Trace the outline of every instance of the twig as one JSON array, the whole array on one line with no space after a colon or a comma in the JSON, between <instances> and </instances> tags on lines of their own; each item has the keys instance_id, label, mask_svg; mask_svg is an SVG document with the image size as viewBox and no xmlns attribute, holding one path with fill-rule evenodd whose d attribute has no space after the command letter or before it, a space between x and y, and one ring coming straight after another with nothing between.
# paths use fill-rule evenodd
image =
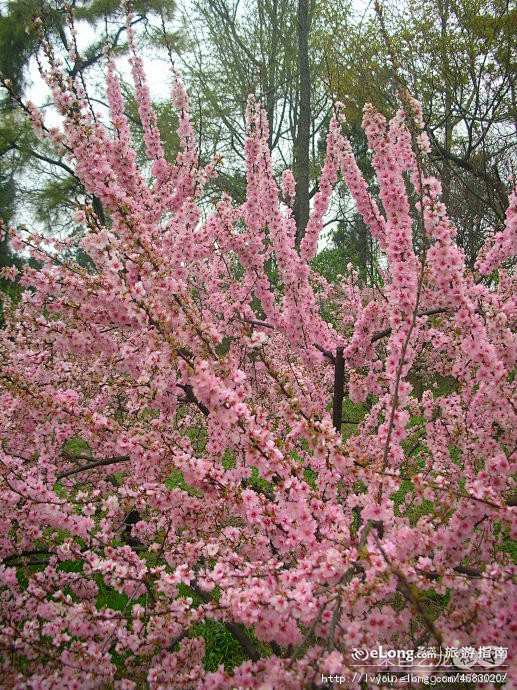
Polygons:
<instances>
[{"instance_id":1,"label":"twig","mask_svg":"<svg viewBox=\"0 0 517 690\"><path fill-rule=\"evenodd\" d=\"M258 661L261 657L260 653L246 633L242 625L231 621L225 621L223 623L227 629L235 638L252 661ZM204 591L195 583L188 586L206 603L210 603L215 600L210 594Z\"/></svg>"}]
</instances>

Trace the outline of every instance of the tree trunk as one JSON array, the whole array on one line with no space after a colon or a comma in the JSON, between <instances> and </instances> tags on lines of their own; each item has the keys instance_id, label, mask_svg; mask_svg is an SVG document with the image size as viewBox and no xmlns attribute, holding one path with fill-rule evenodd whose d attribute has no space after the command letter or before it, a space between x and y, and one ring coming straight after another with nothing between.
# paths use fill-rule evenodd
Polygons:
<instances>
[{"instance_id":1,"label":"tree trunk","mask_svg":"<svg viewBox=\"0 0 517 690\"><path fill-rule=\"evenodd\" d=\"M452 97L450 80L451 76L448 54L447 37L449 16L449 4L448 0L444 0L440 4L441 40L441 49L442 73L445 77L444 130L444 147L446 155L442 162L442 168L441 173L442 181L443 201L448 208L450 202L451 184L451 163L449 158L452 148L452 131L453 127L452 114Z\"/></svg>"},{"instance_id":2,"label":"tree trunk","mask_svg":"<svg viewBox=\"0 0 517 690\"><path fill-rule=\"evenodd\" d=\"M269 64L264 67L266 76L264 85L266 110L269 132L268 143L269 149L272 150L273 146L274 114L276 105L276 69L278 46L279 31L278 18L278 0L273 0L271 11L271 50L269 56Z\"/></svg>"},{"instance_id":3,"label":"tree trunk","mask_svg":"<svg viewBox=\"0 0 517 690\"><path fill-rule=\"evenodd\" d=\"M341 435L342 425L342 413L344 394L344 384L345 372L343 352L343 347L337 347L335 360L334 383L333 406L333 426Z\"/></svg>"},{"instance_id":4,"label":"tree trunk","mask_svg":"<svg viewBox=\"0 0 517 690\"><path fill-rule=\"evenodd\" d=\"M296 222L296 241L298 246L303 237L309 217L309 159L311 106L310 101L310 73L308 49L309 17L309 0L298 0L298 39L299 61L299 113L295 153L296 191L294 205L294 214Z\"/></svg>"}]
</instances>

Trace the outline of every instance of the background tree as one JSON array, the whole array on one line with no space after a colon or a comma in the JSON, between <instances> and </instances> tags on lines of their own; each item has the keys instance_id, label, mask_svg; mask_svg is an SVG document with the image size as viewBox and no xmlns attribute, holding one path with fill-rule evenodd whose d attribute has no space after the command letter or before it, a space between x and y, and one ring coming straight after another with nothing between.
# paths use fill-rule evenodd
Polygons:
<instances>
[{"instance_id":1,"label":"background tree","mask_svg":"<svg viewBox=\"0 0 517 690\"><path fill-rule=\"evenodd\" d=\"M13 0L7 2L0 16L0 72L4 86L10 85L3 93L1 122L3 143L1 151L3 178L10 187L10 204L19 219L44 225L48 231L70 231L73 227L71 216L78 197L84 196L84 187L80 181L55 153L53 145L41 141L26 118L10 115L14 101L25 93L30 84L29 66L41 57L38 24L34 24L34 18L44 19L45 32L56 50L64 58L67 70L72 77L79 76L84 85L89 78L94 84L108 39L115 55L127 52L126 29L124 16L119 2L110 0L88 0L73 3L74 19L81 34L92 32L93 38L77 58L74 34L67 34L67 26L71 20L69 5L58 0L43 3L39 0ZM164 47L164 27L170 27L176 4L170 0L160 0L155 2L131 2L134 15L133 26L141 28L139 35L142 47L152 45L155 49ZM135 105L129 96L128 107L133 109L131 120L137 130L136 141L142 141L142 131L138 118L134 117ZM175 131L174 123L168 122L168 109L158 109L164 131ZM165 29L168 44L179 48L181 41L178 33ZM106 107L95 96L95 90L89 85L92 108Z\"/></svg>"},{"instance_id":2,"label":"background tree","mask_svg":"<svg viewBox=\"0 0 517 690\"><path fill-rule=\"evenodd\" d=\"M13 142L13 140L22 129L23 116L18 112L7 106L5 102L0 102L0 159L5 162L0 167L0 229L8 227L12 220L15 210L15 194L16 186L15 177L19 161ZM15 266L20 269L22 262L12 250L7 236L4 232L0 238L0 269ZM6 294L14 298L18 293L12 282L0 277L0 326L4 325L3 303L5 299L1 296Z\"/></svg>"},{"instance_id":3,"label":"background tree","mask_svg":"<svg viewBox=\"0 0 517 690\"><path fill-rule=\"evenodd\" d=\"M293 168L299 171L294 206L299 228L306 225L309 200L316 192L315 178L320 166L319 140L329 117L330 101L322 85L324 66L321 53L312 38L320 20L318 3L292 0L256 0L246 3L229 3L225 0L204 0L194 4L194 13L189 12L187 31L191 42L192 54L185 53L185 74L193 94L193 101L198 112L196 119L206 157L210 157L216 149L225 159L225 171L215 185L224 186L237 198L243 198L244 180L242 176L242 147L245 137L245 113L248 96L251 92L261 101L267 115L270 147L273 153L277 175L285 168Z\"/></svg>"},{"instance_id":4,"label":"background tree","mask_svg":"<svg viewBox=\"0 0 517 690\"><path fill-rule=\"evenodd\" d=\"M299 110L297 120L298 125L296 133L294 153L294 169L296 176L296 193L293 208L296 225L296 237L298 244L301 240L309 219L309 200L310 166L309 153L310 141L311 105L311 78L309 58L310 4L309 0L298 0L297 19L298 59Z\"/></svg>"},{"instance_id":5,"label":"background tree","mask_svg":"<svg viewBox=\"0 0 517 690\"><path fill-rule=\"evenodd\" d=\"M441 176L451 218L457 224L459 241L472 268L489 228L501 229L512 177L511 167L517 144L515 89L517 8L504 0L412 0L407 3L386 3L383 10L384 20L401 79L422 102L427 129L430 135L435 169ZM362 102L371 101L386 112L392 112L395 92L390 58L373 16L354 26L344 20L343 13L335 3L324 5L327 28L319 35L329 61L331 78L330 87L345 104L348 117L357 122Z\"/></svg>"}]
</instances>

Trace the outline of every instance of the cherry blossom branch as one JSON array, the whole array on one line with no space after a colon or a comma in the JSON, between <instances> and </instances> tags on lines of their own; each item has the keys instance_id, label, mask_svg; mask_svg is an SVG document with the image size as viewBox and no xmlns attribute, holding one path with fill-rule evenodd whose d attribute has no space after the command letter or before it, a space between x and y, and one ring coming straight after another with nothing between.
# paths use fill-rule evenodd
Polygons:
<instances>
[{"instance_id":1,"label":"cherry blossom branch","mask_svg":"<svg viewBox=\"0 0 517 690\"><path fill-rule=\"evenodd\" d=\"M180 388L185 391L186 395L185 402L189 403L193 403L199 408L203 415L208 416L210 413L207 407L201 402L197 399L190 384L183 384L177 383L176 385Z\"/></svg>"},{"instance_id":2,"label":"cherry blossom branch","mask_svg":"<svg viewBox=\"0 0 517 690\"><path fill-rule=\"evenodd\" d=\"M109 458L94 461L85 465L69 469L56 475L56 479L58 480L99 467L109 466L115 464L126 462L131 458L128 456L117 456Z\"/></svg>"},{"instance_id":3,"label":"cherry blossom branch","mask_svg":"<svg viewBox=\"0 0 517 690\"><path fill-rule=\"evenodd\" d=\"M222 621L226 628L239 643L250 659L257 662L261 657L260 653L249 637L245 632L243 626L237 623L230 621ZM203 590L196 583L192 583L188 586L206 603L210 603L215 601L211 595Z\"/></svg>"},{"instance_id":4,"label":"cherry blossom branch","mask_svg":"<svg viewBox=\"0 0 517 690\"><path fill-rule=\"evenodd\" d=\"M443 313L448 313L450 310L446 307L436 307L420 311L416 317L431 316ZM371 339L372 343L376 342L381 339L390 335L392 331L391 326L374 334Z\"/></svg>"},{"instance_id":5,"label":"cherry blossom branch","mask_svg":"<svg viewBox=\"0 0 517 690\"><path fill-rule=\"evenodd\" d=\"M441 647L442 641L442 635L437 629L427 613L423 607L418 594L414 592L411 584L400 570L394 566L381 544L377 535L373 534L373 537L379 551L388 566L397 579L399 585L398 589L407 601L416 609L423 620L426 627Z\"/></svg>"}]
</instances>

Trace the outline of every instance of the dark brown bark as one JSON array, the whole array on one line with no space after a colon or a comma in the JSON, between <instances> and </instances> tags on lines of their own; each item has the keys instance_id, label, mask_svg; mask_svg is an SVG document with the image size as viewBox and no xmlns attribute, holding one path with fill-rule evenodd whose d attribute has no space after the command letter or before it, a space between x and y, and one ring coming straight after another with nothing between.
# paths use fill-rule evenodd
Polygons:
<instances>
[{"instance_id":1,"label":"dark brown bark","mask_svg":"<svg viewBox=\"0 0 517 690\"><path fill-rule=\"evenodd\" d=\"M104 459L96 460L82 466L75 467L60 473L56 475L56 479L58 480L96 468L108 466L115 464L123 463L129 460L129 456L117 456Z\"/></svg>"},{"instance_id":2,"label":"dark brown bark","mask_svg":"<svg viewBox=\"0 0 517 690\"><path fill-rule=\"evenodd\" d=\"M266 79L263 85L265 92L266 113L269 131L268 138L268 146L271 151L273 147L274 125L274 114L276 103L276 77L275 73L276 63L275 57L278 50L279 33L278 14L278 0L273 0L271 11L272 16L271 31L271 57L269 65L264 66L266 73Z\"/></svg>"},{"instance_id":3,"label":"dark brown bark","mask_svg":"<svg viewBox=\"0 0 517 690\"><path fill-rule=\"evenodd\" d=\"M443 0L440 4L441 40L442 41L441 50L442 67L445 77L445 82L444 86L445 92L444 125L444 140L443 147L447 155L442 162L442 180L443 200L447 207L449 207L451 186L451 173L449 157L452 149L452 132L453 128L452 117L452 96L450 82L450 69L447 48L447 26L449 18L449 7L448 0Z\"/></svg>"},{"instance_id":4,"label":"dark brown bark","mask_svg":"<svg viewBox=\"0 0 517 690\"><path fill-rule=\"evenodd\" d=\"M333 407L333 427L341 434L342 420L342 413L344 394L344 366L343 347L338 347L336 351L335 364Z\"/></svg>"}]
</instances>

